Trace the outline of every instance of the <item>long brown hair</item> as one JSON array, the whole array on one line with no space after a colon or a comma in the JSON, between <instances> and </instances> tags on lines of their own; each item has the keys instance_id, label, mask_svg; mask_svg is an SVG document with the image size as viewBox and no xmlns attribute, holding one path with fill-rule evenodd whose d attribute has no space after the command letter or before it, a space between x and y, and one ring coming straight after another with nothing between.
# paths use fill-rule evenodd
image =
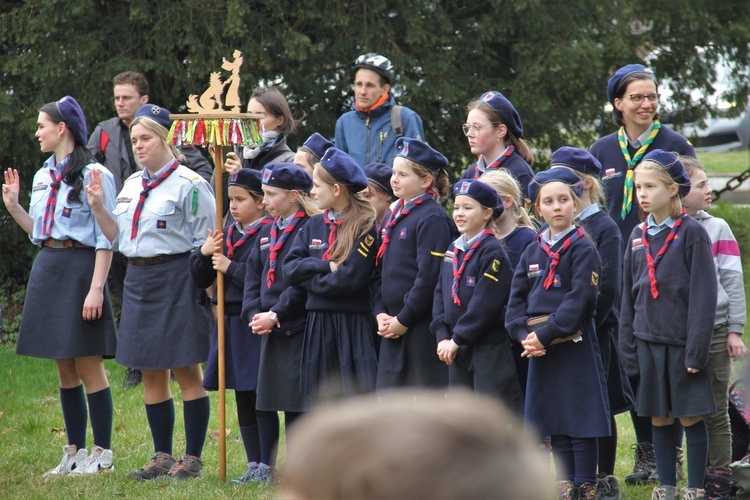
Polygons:
<instances>
[{"instance_id":1,"label":"long brown hair","mask_svg":"<svg viewBox=\"0 0 750 500\"><path fill-rule=\"evenodd\" d=\"M505 124L507 130L506 135L507 141L515 147L516 151L529 165L533 165L534 157L533 153L527 143L522 139L515 136L507 125L490 105L478 99L469 102L467 106L467 113L475 109L480 111L485 114L488 119L492 124L493 128L497 128L501 124Z\"/></svg>"},{"instance_id":2,"label":"long brown hair","mask_svg":"<svg viewBox=\"0 0 750 500\"><path fill-rule=\"evenodd\" d=\"M330 260L339 265L345 261L354 247L355 242L370 231L374 226L376 219L375 210L369 202L359 197L357 193L353 192L345 185L335 180L331 174L318 162L315 166L318 171L319 180L330 185L338 184L348 197L349 206L344 214L342 224L338 230L336 239L331 249Z\"/></svg>"},{"instance_id":3,"label":"long brown hair","mask_svg":"<svg viewBox=\"0 0 750 500\"><path fill-rule=\"evenodd\" d=\"M449 195L451 186L447 176L447 173L443 170L436 172L426 167L407 158L402 158L405 162L414 172L418 176L423 179L429 175L433 180L433 181L430 187L438 193L439 197L443 198Z\"/></svg>"}]
</instances>

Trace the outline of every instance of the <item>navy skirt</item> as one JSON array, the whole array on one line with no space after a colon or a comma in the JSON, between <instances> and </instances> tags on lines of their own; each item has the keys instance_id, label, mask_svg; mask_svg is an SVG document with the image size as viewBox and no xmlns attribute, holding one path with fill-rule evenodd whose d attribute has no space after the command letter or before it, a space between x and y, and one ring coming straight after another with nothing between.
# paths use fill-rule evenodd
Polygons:
<instances>
[{"instance_id":1,"label":"navy skirt","mask_svg":"<svg viewBox=\"0 0 750 500\"><path fill-rule=\"evenodd\" d=\"M639 416L668 418L670 415L676 418L708 415L716 412L709 370L703 370L693 374L688 373L685 364L685 347L647 342L636 338L636 343L641 384L638 388L636 410Z\"/></svg>"},{"instance_id":2,"label":"navy skirt","mask_svg":"<svg viewBox=\"0 0 750 500\"><path fill-rule=\"evenodd\" d=\"M253 334L252 329L238 316L225 315L225 380L226 388L241 391L255 391L257 387L261 340L260 336ZM219 383L218 360L218 327L215 327L210 342L210 348L203 381L203 387L207 390L218 390Z\"/></svg>"},{"instance_id":3,"label":"navy skirt","mask_svg":"<svg viewBox=\"0 0 750 500\"><path fill-rule=\"evenodd\" d=\"M95 264L96 250L88 248L57 249L42 247L33 264L28 282L16 349L17 354L48 359L65 359L100 355L106 358L114 358L117 341L113 314L108 289L105 284L101 319L85 322L82 317L84 301L89 292Z\"/></svg>"},{"instance_id":4,"label":"navy skirt","mask_svg":"<svg viewBox=\"0 0 750 500\"><path fill-rule=\"evenodd\" d=\"M332 398L370 392L374 391L376 386L377 366L376 353L372 336L376 326L375 320L370 313L339 312L331 311L310 311L307 318L301 365L301 380L302 392L306 401L306 410L316 398Z\"/></svg>"},{"instance_id":5,"label":"navy skirt","mask_svg":"<svg viewBox=\"0 0 750 500\"><path fill-rule=\"evenodd\" d=\"M208 300L203 290L194 286L190 278L187 255L175 260L150 266L134 266L129 264L124 284L123 300L116 360L119 364L133 368L152 370L162 370L190 366L207 361L210 335L213 322Z\"/></svg>"},{"instance_id":6,"label":"navy skirt","mask_svg":"<svg viewBox=\"0 0 750 500\"><path fill-rule=\"evenodd\" d=\"M257 392L256 409L263 411L280 411L301 412L308 409L301 391L301 373L300 369L304 342L304 331L281 331L275 327L271 334L262 336L259 377Z\"/></svg>"},{"instance_id":7,"label":"navy skirt","mask_svg":"<svg viewBox=\"0 0 750 500\"><path fill-rule=\"evenodd\" d=\"M407 386L434 388L440 388L448 386L448 366L438 358L436 351L437 345L435 336L429 329L430 318L418 322L402 336L396 339L381 338L378 362L377 386L378 390Z\"/></svg>"}]
</instances>

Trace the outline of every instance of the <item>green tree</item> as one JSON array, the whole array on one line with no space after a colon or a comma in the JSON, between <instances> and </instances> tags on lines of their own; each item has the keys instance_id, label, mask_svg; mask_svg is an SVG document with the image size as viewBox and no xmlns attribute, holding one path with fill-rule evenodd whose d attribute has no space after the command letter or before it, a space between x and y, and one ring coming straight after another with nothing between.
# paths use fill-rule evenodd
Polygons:
<instances>
[{"instance_id":1,"label":"green tree","mask_svg":"<svg viewBox=\"0 0 750 500\"><path fill-rule=\"evenodd\" d=\"M80 100L92 131L96 123L113 115L111 77L124 70L144 71L151 85L151 101L182 112L188 95L205 89L210 72L219 69L222 57L239 48L244 54L242 98L246 99L256 83L280 85L298 114L305 117L289 144L296 146L315 130L331 137L336 119L351 106L352 61L362 52L377 51L393 59L397 74L395 89L399 102L418 110L424 121L428 140L448 156L455 176L472 160L459 126L465 119L465 103L489 89L499 90L512 100L523 118L527 139L541 154L536 166L543 166L545 153L566 143L586 147L599 135L613 129L605 112L607 79L617 67L655 54L650 64L661 78L671 79L678 108L701 117L709 111L705 102L689 103L689 91L695 88L711 94L715 61L724 57L730 62L736 77L731 100L746 102L750 31L750 12L744 0L711 1L579 0L496 0L475 2L410 0L397 1L335 2L329 0L200 2L196 0L157 1L51 0L0 1L0 164L23 172L24 191L43 160L33 136L38 106L70 93ZM0 280L24 281L34 250L3 208L0 212Z\"/></svg>"}]
</instances>

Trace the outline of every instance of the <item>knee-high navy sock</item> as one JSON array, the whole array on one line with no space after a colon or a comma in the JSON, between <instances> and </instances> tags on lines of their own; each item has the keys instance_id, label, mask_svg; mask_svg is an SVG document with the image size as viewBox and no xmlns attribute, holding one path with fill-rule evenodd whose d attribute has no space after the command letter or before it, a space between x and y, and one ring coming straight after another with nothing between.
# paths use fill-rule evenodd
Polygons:
<instances>
[{"instance_id":1,"label":"knee-high navy sock","mask_svg":"<svg viewBox=\"0 0 750 500\"><path fill-rule=\"evenodd\" d=\"M683 427L687 441L688 475L688 488L703 488L705 476L705 466L708 456L708 432L704 419L688 427Z\"/></svg>"},{"instance_id":2,"label":"knee-high navy sock","mask_svg":"<svg viewBox=\"0 0 750 500\"><path fill-rule=\"evenodd\" d=\"M207 433L210 415L210 398L207 396L189 401L184 401L184 416L186 443L186 454L199 457L201 456Z\"/></svg>"},{"instance_id":3,"label":"knee-high navy sock","mask_svg":"<svg viewBox=\"0 0 750 500\"><path fill-rule=\"evenodd\" d=\"M559 435L551 436L551 444L553 457L555 464L558 480L562 480L573 481L575 468L575 459L573 449L572 441L569 436Z\"/></svg>"},{"instance_id":4,"label":"knee-high navy sock","mask_svg":"<svg viewBox=\"0 0 750 500\"><path fill-rule=\"evenodd\" d=\"M69 445L72 444L76 445L77 449L82 449L86 448L87 408L83 385L72 388L60 388L59 392L63 416Z\"/></svg>"},{"instance_id":5,"label":"knee-high navy sock","mask_svg":"<svg viewBox=\"0 0 750 500\"><path fill-rule=\"evenodd\" d=\"M94 444L106 449L111 449L111 440L113 420L113 403L111 389L108 387L97 392L88 394L87 396L90 418L92 426L94 440Z\"/></svg>"},{"instance_id":6,"label":"knee-high navy sock","mask_svg":"<svg viewBox=\"0 0 750 500\"><path fill-rule=\"evenodd\" d=\"M653 442L655 455L660 482L661 486L676 486L676 449L674 424L665 426L653 426ZM705 467L705 458L700 467Z\"/></svg>"},{"instance_id":7,"label":"knee-high navy sock","mask_svg":"<svg viewBox=\"0 0 750 500\"><path fill-rule=\"evenodd\" d=\"M585 483L596 483L596 473L598 457L598 451L597 438L571 438L571 441L575 464L573 482L575 486L579 486Z\"/></svg>"},{"instance_id":8,"label":"knee-high navy sock","mask_svg":"<svg viewBox=\"0 0 750 500\"><path fill-rule=\"evenodd\" d=\"M173 436L175 420L175 412L173 399L171 398L163 402L155 404L145 404L147 417L151 431L154 445L154 451L172 454Z\"/></svg>"},{"instance_id":9,"label":"knee-high navy sock","mask_svg":"<svg viewBox=\"0 0 750 500\"><path fill-rule=\"evenodd\" d=\"M597 439L598 443L598 469L599 477L605 477L608 475L613 475L616 460L617 444L617 429L614 415L611 416L611 424L612 434L608 437L601 437Z\"/></svg>"},{"instance_id":10,"label":"knee-high navy sock","mask_svg":"<svg viewBox=\"0 0 750 500\"><path fill-rule=\"evenodd\" d=\"M279 434L279 421L277 412L260 411L256 409L256 416L259 433L259 440L261 452L261 462L267 465L275 466L276 460L276 455L275 453L278 442Z\"/></svg>"},{"instance_id":11,"label":"knee-high navy sock","mask_svg":"<svg viewBox=\"0 0 750 500\"><path fill-rule=\"evenodd\" d=\"M247 457L248 463L252 462L261 463L261 450L259 440L259 432L256 417L255 403L256 399L256 391L235 391L235 395L240 432Z\"/></svg>"}]
</instances>

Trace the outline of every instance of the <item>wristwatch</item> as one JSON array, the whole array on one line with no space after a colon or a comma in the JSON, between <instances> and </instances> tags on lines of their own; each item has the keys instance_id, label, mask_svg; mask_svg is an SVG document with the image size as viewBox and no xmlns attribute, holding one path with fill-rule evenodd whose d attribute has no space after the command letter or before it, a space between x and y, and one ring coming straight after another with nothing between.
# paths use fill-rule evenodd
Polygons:
<instances>
[{"instance_id":1,"label":"wristwatch","mask_svg":"<svg viewBox=\"0 0 750 500\"><path fill-rule=\"evenodd\" d=\"M269 311L268 317L272 320L272 321L277 322L277 314L273 311Z\"/></svg>"}]
</instances>

